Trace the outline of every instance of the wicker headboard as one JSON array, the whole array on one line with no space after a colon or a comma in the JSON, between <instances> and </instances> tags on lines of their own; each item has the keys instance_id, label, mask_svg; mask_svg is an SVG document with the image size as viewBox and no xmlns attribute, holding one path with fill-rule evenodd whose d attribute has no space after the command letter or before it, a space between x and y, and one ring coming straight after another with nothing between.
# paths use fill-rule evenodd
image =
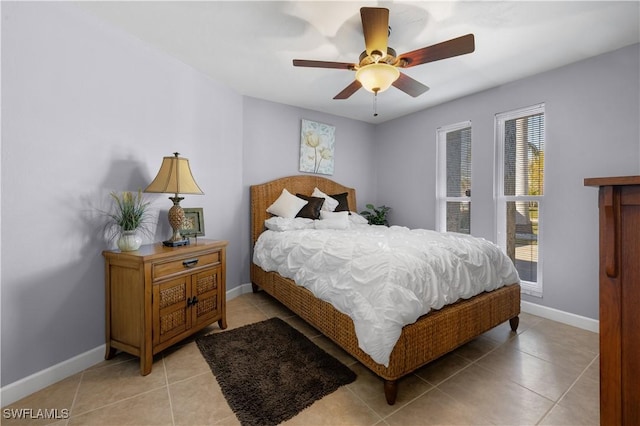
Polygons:
<instances>
[{"instance_id":1,"label":"wicker headboard","mask_svg":"<svg viewBox=\"0 0 640 426\"><path fill-rule=\"evenodd\" d=\"M251 225L252 247L265 228L264 223L271 215L265 211L280 195L285 188L292 194L300 193L301 194L310 195L316 187L326 194L337 194L346 192L350 210L357 211L355 189L344 186L329 179L323 177L311 175L297 175L281 178L262 184L250 186L251 206Z\"/></svg>"}]
</instances>

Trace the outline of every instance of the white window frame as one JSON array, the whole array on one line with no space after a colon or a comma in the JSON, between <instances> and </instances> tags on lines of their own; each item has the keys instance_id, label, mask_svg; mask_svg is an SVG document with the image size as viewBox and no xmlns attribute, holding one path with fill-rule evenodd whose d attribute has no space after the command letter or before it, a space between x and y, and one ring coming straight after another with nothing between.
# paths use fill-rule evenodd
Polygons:
<instances>
[{"instance_id":1,"label":"white window frame","mask_svg":"<svg viewBox=\"0 0 640 426\"><path fill-rule=\"evenodd\" d=\"M496 213L495 217L496 243L506 252L507 248L506 215L506 203L512 201L525 202L534 201L538 203L538 233L537 237L538 251L536 282L521 280L521 289L522 293L538 297L543 297L543 251L544 227L543 223L544 213L544 195L534 196L504 196L504 138L505 122L514 119L531 115L543 113L545 122L544 132L545 152L547 145L546 128L547 118L545 110L545 103L531 106L511 111L495 114L495 152L494 197L496 204Z\"/></svg>"},{"instance_id":2,"label":"white window frame","mask_svg":"<svg viewBox=\"0 0 640 426\"><path fill-rule=\"evenodd\" d=\"M437 128L436 159L437 157L436 172L436 230L440 232L447 232L447 202L472 202L473 191L471 191L471 196L457 197L447 197L447 177L446 148L447 134L456 131L469 127L471 128L472 138L472 147L473 145L473 130L471 120L457 123ZM473 228L470 222L470 230ZM473 160L471 166L473 169Z\"/></svg>"}]
</instances>

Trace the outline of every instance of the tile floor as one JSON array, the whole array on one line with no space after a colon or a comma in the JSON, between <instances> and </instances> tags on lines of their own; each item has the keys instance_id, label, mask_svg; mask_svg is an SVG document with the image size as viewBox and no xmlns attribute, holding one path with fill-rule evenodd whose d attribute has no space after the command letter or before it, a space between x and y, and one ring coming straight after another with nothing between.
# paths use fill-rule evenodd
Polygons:
<instances>
[{"instance_id":1,"label":"tile floor","mask_svg":"<svg viewBox=\"0 0 640 426\"><path fill-rule=\"evenodd\" d=\"M508 324L503 324L400 381L398 400L394 406L387 405L384 399L381 380L265 293L250 293L228 301L228 324L230 329L276 316L281 317L313 339L317 344L349 366L358 374L357 380L324 398L285 423L289 425L490 425L599 425L598 334L522 313L517 335L510 332ZM54 425L238 425L238 421L226 402L215 379L192 338L155 356L152 374L141 377L137 358L122 353L4 408L1 424L47 424L51 421L5 419L5 409L56 409L62 414L66 409L70 418L57 421ZM202 332L220 332L216 324Z\"/></svg>"}]
</instances>

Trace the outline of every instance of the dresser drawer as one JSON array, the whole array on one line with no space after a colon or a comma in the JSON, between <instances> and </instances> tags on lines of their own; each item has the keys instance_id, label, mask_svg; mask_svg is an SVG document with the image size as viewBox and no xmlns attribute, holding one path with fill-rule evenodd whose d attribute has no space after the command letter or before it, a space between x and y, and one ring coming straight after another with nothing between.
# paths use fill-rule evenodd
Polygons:
<instances>
[{"instance_id":1,"label":"dresser drawer","mask_svg":"<svg viewBox=\"0 0 640 426\"><path fill-rule=\"evenodd\" d=\"M152 280L156 281L171 277L181 273L189 273L194 270L210 267L220 263L220 251L211 253L199 254L195 254L191 256L187 256L165 262L161 262L153 264L152 269Z\"/></svg>"}]
</instances>

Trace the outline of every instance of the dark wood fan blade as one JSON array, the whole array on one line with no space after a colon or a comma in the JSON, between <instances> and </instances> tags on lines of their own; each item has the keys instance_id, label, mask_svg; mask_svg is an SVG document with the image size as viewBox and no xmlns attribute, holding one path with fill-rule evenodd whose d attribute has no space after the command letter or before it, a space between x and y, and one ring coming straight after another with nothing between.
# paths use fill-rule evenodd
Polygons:
<instances>
[{"instance_id":1,"label":"dark wood fan blade","mask_svg":"<svg viewBox=\"0 0 640 426\"><path fill-rule=\"evenodd\" d=\"M355 64L351 63L333 62L327 61L305 60L297 59L293 59L293 66L306 67L327 68L354 70Z\"/></svg>"},{"instance_id":2,"label":"dark wood fan blade","mask_svg":"<svg viewBox=\"0 0 640 426\"><path fill-rule=\"evenodd\" d=\"M413 97L418 97L429 89L429 87L401 72L399 77L392 85L402 91L408 94Z\"/></svg>"},{"instance_id":3,"label":"dark wood fan blade","mask_svg":"<svg viewBox=\"0 0 640 426\"><path fill-rule=\"evenodd\" d=\"M333 98L334 99L338 100L343 99L347 99L363 86L361 84L358 80L354 80L353 82Z\"/></svg>"},{"instance_id":4,"label":"dark wood fan blade","mask_svg":"<svg viewBox=\"0 0 640 426\"><path fill-rule=\"evenodd\" d=\"M475 50L474 34L468 34L463 36L443 42L406 53L399 56L400 61L398 66L406 68L426 63L470 53Z\"/></svg>"},{"instance_id":5,"label":"dark wood fan blade","mask_svg":"<svg viewBox=\"0 0 640 426\"><path fill-rule=\"evenodd\" d=\"M364 7L360 9L366 51L369 56L375 51L380 52L382 56L387 52L389 20L389 10L385 8L378 8Z\"/></svg>"}]
</instances>

